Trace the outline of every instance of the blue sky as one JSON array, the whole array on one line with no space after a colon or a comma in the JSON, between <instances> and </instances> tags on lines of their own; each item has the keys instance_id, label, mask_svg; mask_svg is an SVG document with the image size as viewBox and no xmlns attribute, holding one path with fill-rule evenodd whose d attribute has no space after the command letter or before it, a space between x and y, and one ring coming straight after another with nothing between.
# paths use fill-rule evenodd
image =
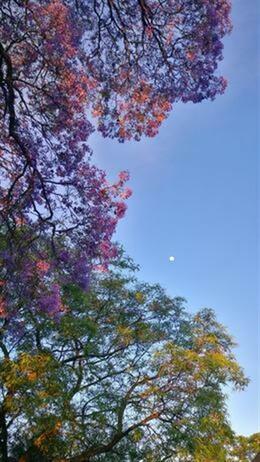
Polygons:
<instances>
[{"instance_id":1,"label":"blue sky","mask_svg":"<svg viewBox=\"0 0 260 462\"><path fill-rule=\"evenodd\" d=\"M122 144L93 135L92 140L96 163L105 169L112 178L120 170L129 170L131 175L130 185L134 191L126 216L119 225L116 238L141 267L140 278L149 282L159 282L170 294L184 296L191 311L204 307L212 307L217 313L218 319L226 325L239 344L236 352L237 358L252 381L246 392L232 393L229 406L233 428L241 434L249 434L257 431L257 357L257 312L258 306L257 281L259 277L257 263L257 139L257 0L233 0L233 32L225 41L224 59L220 68L221 72L230 82L225 94L214 101L197 104L177 104L156 138ZM171 254L177 258L173 264L168 259Z\"/></svg>"}]
</instances>

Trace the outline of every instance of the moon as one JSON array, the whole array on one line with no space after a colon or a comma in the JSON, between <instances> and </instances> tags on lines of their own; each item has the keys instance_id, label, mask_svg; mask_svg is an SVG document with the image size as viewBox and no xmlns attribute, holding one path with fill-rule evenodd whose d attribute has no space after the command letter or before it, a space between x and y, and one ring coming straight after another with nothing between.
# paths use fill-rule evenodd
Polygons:
<instances>
[{"instance_id":1,"label":"moon","mask_svg":"<svg viewBox=\"0 0 260 462\"><path fill-rule=\"evenodd\" d=\"M170 262L174 262L175 260L175 256L170 256L169 259Z\"/></svg>"}]
</instances>

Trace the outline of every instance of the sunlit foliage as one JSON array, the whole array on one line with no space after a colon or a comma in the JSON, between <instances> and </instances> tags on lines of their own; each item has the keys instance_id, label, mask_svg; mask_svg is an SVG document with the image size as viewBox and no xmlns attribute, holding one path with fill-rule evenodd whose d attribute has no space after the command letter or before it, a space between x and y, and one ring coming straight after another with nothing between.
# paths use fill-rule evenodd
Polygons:
<instances>
[{"instance_id":1,"label":"sunlit foliage","mask_svg":"<svg viewBox=\"0 0 260 462\"><path fill-rule=\"evenodd\" d=\"M1 407L8 435L10 453L24 461L41 460L78 462L89 461L161 461L169 457L175 462L177 455L185 460L200 461L225 461L233 436L227 417L225 387L228 383L238 389L246 387L247 380L232 353L233 341L222 325L217 322L212 311L205 308L192 316L186 312L184 299L168 297L160 286L141 283L135 278L133 262L121 259L109 273L98 273L93 279L87 294L75 284L64 284L62 302L67 310L57 323L47 315L24 310L24 329L16 341L7 332L2 334L0 347L2 352L1 369Z\"/></svg>"}]
</instances>

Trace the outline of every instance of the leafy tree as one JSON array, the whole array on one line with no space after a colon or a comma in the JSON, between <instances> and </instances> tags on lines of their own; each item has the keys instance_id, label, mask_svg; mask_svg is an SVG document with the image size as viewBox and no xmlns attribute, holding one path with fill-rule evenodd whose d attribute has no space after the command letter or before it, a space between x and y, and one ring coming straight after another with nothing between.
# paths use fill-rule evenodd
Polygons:
<instances>
[{"instance_id":1,"label":"leafy tree","mask_svg":"<svg viewBox=\"0 0 260 462\"><path fill-rule=\"evenodd\" d=\"M2 355L0 372L1 378L1 430L2 462L8 462L7 453L17 461L60 461L76 462L99 461L114 462L131 461L156 462L166 460L225 461L233 435L227 417L225 387L228 383L237 388L245 388L247 380L232 354L233 342L223 326L217 322L212 310L204 309L193 315L186 312L184 299L168 297L160 286L141 283L136 279L133 262L122 259L107 273L98 273L93 279L87 293L74 284L64 284L62 302L66 308L58 322L37 311L23 310L23 330L16 341L3 326L0 346Z\"/></svg>"},{"instance_id":2,"label":"leafy tree","mask_svg":"<svg viewBox=\"0 0 260 462\"><path fill-rule=\"evenodd\" d=\"M254 461L255 457L260 454L260 433L256 433L248 437L242 436L236 436L230 449L228 461L250 462Z\"/></svg>"},{"instance_id":3,"label":"leafy tree","mask_svg":"<svg viewBox=\"0 0 260 462\"><path fill-rule=\"evenodd\" d=\"M124 214L131 190L125 186L129 174L123 170L114 184L109 183L104 172L93 165L88 140L94 129L93 117L101 134L120 140L140 139L142 135L154 136L175 103L213 99L226 88L226 80L216 74L218 62L222 59L223 38L231 29L229 0L28 0L1 0L0 5L0 317L1 382L0 441L2 462L13 460L23 462L143 461L225 461L228 457L249 459L255 452L257 437L235 440L226 417L224 386L228 383L242 389L248 382L232 354L233 341L209 309L192 316L187 313L182 298L170 299L159 286L139 283L131 272L134 268L131 262L122 261L107 275L108 263L117 256L117 251L111 240L118 221Z\"/></svg>"}]
</instances>

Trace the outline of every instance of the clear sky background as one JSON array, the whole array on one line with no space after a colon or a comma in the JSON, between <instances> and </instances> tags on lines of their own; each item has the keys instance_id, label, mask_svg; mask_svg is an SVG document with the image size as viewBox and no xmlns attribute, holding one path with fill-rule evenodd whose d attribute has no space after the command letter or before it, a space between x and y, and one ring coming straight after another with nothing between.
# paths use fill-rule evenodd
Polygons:
<instances>
[{"instance_id":1,"label":"clear sky background","mask_svg":"<svg viewBox=\"0 0 260 462\"><path fill-rule=\"evenodd\" d=\"M257 390L260 386L257 378L258 304L257 284L260 280L257 265L257 216L258 212L257 195L257 51L257 0L233 0L233 32L225 41L224 59L219 70L230 81L225 96L220 96L213 102L205 102L198 104L177 104L156 138L122 144L93 135L94 161L106 170L112 179L119 170L129 170L131 175L130 185L134 191L126 216L119 225L116 239L123 244L127 252L141 267L140 278L149 282L158 282L173 296L180 295L187 299L189 309L193 311L203 307L212 307L217 313L218 319L227 326L239 344L235 354L252 382L246 392L232 393L229 406L233 428L242 435L257 432ZM170 254L177 258L173 264L169 262Z\"/></svg>"}]
</instances>

